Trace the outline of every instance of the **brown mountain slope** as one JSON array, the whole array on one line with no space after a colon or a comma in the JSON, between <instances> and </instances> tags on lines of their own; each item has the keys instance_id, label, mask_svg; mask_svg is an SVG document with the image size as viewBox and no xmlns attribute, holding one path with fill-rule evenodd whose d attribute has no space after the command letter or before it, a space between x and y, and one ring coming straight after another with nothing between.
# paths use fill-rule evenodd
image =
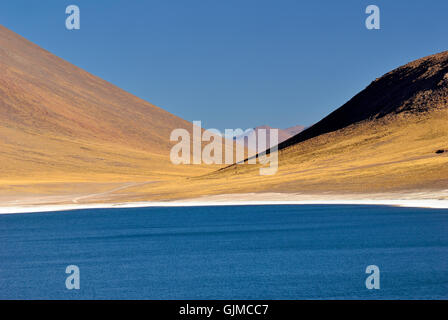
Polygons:
<instances>
[{"instance_id":1,"label":"brown mountain slope","mask_svg":"<svg viewBox=\"0 0 448 320\"><path fill-rule=\"evenodd\" d=\"M373 81L366 89L362 91L341 107L314 125L279 146L279 150L322 134L338 130L361 121L379 119L386 116L396 115L405 112L420 113L446 108L448 99L447 87L448 83L448 51L420 59L398 68Z\"/></svg>"},{"instance_id":2,"label":"brown mountain slope","mask_svg":"<svg viewBox=\"0 0 448 320\"><path fill-rule=\"evenodd\" d=\"M171 131L176 128L184 128L191 129L191 124L57 57L0 25L0 184L81 181L147 181L161 176L178 175L192 175L206 172L212 168L197 166L193 168L174 166L169 160L169 152L172 145L169 140Z\"/></svg>"},{"instance_id":3,"label":"brown mountain slope","mask_svg":"<svg viewBox=\"0 0 448 320\"><path fill-rule=\"evenodd\" d=\"M282 143L280 147L278 172L271 176L259 176L259 165L234 165L219 171L213 166L172 165L169 159L170 144L169 135L174 128L191 128L191 124L160 109L56 57L5 28L0 28L0 202L16 204L10 196L20 199L32 193L38 196L51 195L51 199L32 198L29 203L121 201L186 198L215 194L259 192L274 192L320 194L337 193L361 193L407 191L448 190L448 150L448 91L448 52L422 58L390 72L375 81L343 106L316 124ZM144 184L150 181L160 182Z\"/></svg>"},{"instance_id":4,"label":"brown mountain slope","mask_svg":"<svg viewBox=\"0 0 448 320\"><path fill-rule=\"evenodd\" d=\"M417 60L390 72L375 81L351 100L318 123L286 141L280 144L278 173L271 176L259 176L259 165L240 164L232 166L197 179L190 179L187 193L168 184L157 189L157 199L199 196L206 194L243 193L254 192L277 192L315 194L344 193L421 192L448 191L448 51ZM144 188L135 188L143 197L151 197Z\"/></svg>"}]
</instances>

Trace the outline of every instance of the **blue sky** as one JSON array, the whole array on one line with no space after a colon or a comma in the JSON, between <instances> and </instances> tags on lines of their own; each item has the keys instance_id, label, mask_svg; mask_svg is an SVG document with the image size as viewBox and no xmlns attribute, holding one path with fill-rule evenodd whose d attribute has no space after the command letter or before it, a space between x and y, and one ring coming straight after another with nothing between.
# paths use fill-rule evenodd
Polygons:
<instances>
[{"instance_id":1,"label":"blue sky","mask_svg":"<svg viewBox=\"0 0 448 320\"><path fill-rule=\"evenodd\" d=\"M448 18L448 1L424 1L410 0L378 1L347 0L341 1L255 0L121 1L79 0L67 1L57 0L35 1L14 0L0 2L0 23L55 54L120 87L187 120L201 120L206 128L247 128L265 124L283 128L298 124L310 125L340 106L376 78L396 67L415 59L448 49ZM81 13L81 30L69 31L65 28L65 7L71 4L79 5ZM365 9L371 3L381 8L381 30L366 30L365 25Z\"/></svg>"}]
</instances>

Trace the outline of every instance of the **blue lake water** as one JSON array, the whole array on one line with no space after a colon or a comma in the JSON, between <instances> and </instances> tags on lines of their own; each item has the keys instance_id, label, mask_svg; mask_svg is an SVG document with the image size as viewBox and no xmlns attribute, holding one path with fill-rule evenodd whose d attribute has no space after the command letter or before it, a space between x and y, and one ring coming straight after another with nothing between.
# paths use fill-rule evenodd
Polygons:
<instances>
[{"instance_id":1,"label":"blue lake water","mask_svg":"<svg viewBox=\"0 0 448 320\"><path fill-rule=\"evenodd\" d=\"M43 213L0 215L0 299L107 299L111 298L132 299L410 299L448 299L448 210L441 210L371 206L300 206L284 205L280 206L245 206L166 208L104 209ZM368 265L377 265L380 269L380 290L367 290L365 284L366 276L365 270ZM80 269L80 290L67 290L65 267L76 264Z\"/></svg>"}]
</instances>

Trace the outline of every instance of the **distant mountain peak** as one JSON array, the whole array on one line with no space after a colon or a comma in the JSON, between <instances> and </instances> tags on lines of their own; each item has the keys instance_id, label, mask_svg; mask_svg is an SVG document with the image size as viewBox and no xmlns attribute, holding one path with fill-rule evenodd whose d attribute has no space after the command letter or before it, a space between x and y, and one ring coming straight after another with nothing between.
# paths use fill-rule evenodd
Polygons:
<instances>
[{"instance_id":1,"label":"distant mountain peak","mask_svg":"<svg viewBox=\"0 0 448 320\"><path fill-rule=\"evenodd\" d=\"M273 145L270 145L270 134L271 130L278 130L278 144L292 137L303 130L305 128L299 125L285 129L274 128L268 125L262 125L254 128L250 130L246 130L243 134L233 137L233 139L241 143L247 143L249 137L253 136L251 135L256 135L258 141L260 137L258 132L261 130L266 130L266 144L267 148L273 147Z\"/></svg>"}]
</instances>

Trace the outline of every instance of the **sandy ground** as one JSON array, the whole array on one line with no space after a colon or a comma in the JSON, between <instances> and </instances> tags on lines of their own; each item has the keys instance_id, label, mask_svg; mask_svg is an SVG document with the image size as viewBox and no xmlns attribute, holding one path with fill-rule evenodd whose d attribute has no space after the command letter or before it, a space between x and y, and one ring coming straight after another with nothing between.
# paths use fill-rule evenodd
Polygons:
<instances>
[{"instance_id":1,"label":"sandy ground","mask_svg":"<svg viewBox=\"0 0 448 320\"><path fill-rule=\"evenodd\" d=\"M108 208L161 207L204 206L245 205L306 205L312 204L335 205L339 204L362 205L380 205L442 209L448 209L448 190L440 191L385 194L346 194L342 195L332 194L311 195L307 194L277 193L255 193L227 194L211 196L204 196L199 198L182 200L159 202L150 201L144 202L111 202L107 201L103 202L79 203L80 199L94 198L96 194L88 195L81 197L71 197L67 196L53 197L36 197L18 200L17 199L8 201L4 198L0 206L0 214L27 213L38 212L61 211L81 209ZM104 196L105 192L100 195Z\"/></svg>"}]
</instances>

